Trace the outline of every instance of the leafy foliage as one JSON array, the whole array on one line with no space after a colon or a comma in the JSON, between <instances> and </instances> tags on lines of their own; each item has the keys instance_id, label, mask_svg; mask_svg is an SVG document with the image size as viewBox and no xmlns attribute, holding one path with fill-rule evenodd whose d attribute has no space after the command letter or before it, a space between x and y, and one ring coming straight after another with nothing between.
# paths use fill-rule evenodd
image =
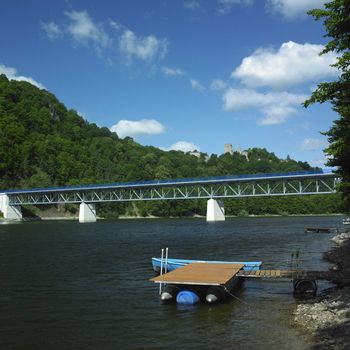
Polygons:
<instances>
[{"instance_id":1,"label":"leafy foliage","mask_svg":"<svg viewBox=\"0 0 350 350\"><path fill-rule=\"evenodd\" d=\"M112 182L194 177L267 172L284 172L312 169L308 164L290 159L280 159L265 149L253 148L248 150L248 158L239 153L207 156L203 154L198 158L192 155L177 151L166 152L151 146L142 146L129 137L121 139L106 128L100 128L86 121L73 110L69 110L50 93L39 89L26 82L10 81L4 75L0 75L0 189L41 187ZM225 200L227 214L302 213L312 213L333 212L338 210L339 201L334 199L332 207L328 208L328 199L308 198L281 199L263 198L256 200ZM202 200L177 201L104 204L99 206L99 216L113 216L127 214L170 216L205 214L206 201Z\"/></svg>"},{"instance_id":2,"label":"leafy foliage","mask_svg":"<svg viewBox=\"0 0 350 350\"><path fill-rule=\"evenodd\" d=\"M349 68L350 64L350 2L347 0L334 0L336 1L327 2L324 9L315 9L308 12L317 20L323 19L326 32L325 36L331 39L320 54L325 54L329 52L334 52L338 54L337 62L333 66L337 68L339 72L339 78L335 81L321 83L308 100L304 104L306 107L311 104L316 102L323 103L328 101L332 104L333 108L339 115L339 119L335 120L329 131L325 133L328 137L330 145L326 151L330 158L328 165L338 167L337 171L342 177L342 183L340 188L349 208L350 206L350 72Z\"/></svg>"}]
</instances>

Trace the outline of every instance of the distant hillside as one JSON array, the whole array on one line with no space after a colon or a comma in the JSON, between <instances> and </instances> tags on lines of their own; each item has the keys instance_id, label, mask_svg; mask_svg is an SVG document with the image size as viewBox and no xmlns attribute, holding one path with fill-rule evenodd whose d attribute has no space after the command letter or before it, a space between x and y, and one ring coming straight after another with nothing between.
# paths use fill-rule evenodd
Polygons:
<instances>
[{"instance_id":1,"label":"distant hillside","mask_svg":"<svg viewBox=\"0 0 350 350\"><path fill-rule=\"evenodd\" d=\"M52 94L45 90L41 90L27 82L9 81L5 75L0 75L0 189L55 186L76 184L175 178L268 172L282 172L311 169L309 164L289 159L281 159L264 149L254 148L247 150L248 157L239 153L207 156L203 154L198 157L178 151L166 152L152 146L142 146L129 137L121 139L107 128L101 128L83 119L73 110L69 110ZM139 211L143 216L149 213L163 215L203 213L203 201L180 203L141 203L137 205L125 204L118 206L118 213ZM105 210L112 210L113 205L104 205Z\"/></svg>"}]
</instances>

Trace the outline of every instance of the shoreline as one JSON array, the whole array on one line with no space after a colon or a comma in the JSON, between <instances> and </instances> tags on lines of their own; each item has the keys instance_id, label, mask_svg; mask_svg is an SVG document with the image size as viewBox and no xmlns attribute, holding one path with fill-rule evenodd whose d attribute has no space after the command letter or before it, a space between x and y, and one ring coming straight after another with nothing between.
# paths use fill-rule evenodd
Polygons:
<instances>
[{"instance_id":1,"label":"shoreline","mask_svg":"<svg viewBox=\"0 0 350 350\"><path fill-rule=\"evenodd\" d=\"M293 214L287 215L269 214L255 215L253 214L245 216L231 215L226 215L225 218L262 218L285 217L312 217L345 216L341 213L332 213L330 214ZM117 220L148 219L204 219L207 217L204 215L200 215L196 214L192 216L171 216L167 217L155 216L150 215L145 217L141 216L127 216L123 215L116 218L111 218L111 219L103 217L97 217L97 220ZM74 220L78 220L79 216L57 216L53 215L49 216L42 216L38 215L35 217L24 217L22 221L47 221L58 220L60 221L65 220L70 221ZM0 216L0 221L7 221L7 220Z\"/></svg>"},{"instance_id":2,"label":"shoreline","mask_svg":"<svg viewBox=\"0 0 350 350\"><path fill-rule=\"evenodd\" d=\"M335 245L328 251L324 253L323 258L327 261L332 264L331 269L341 272L343 276L343 280L333 281L335 286L324 291L313 300L301 302L296 306L293 316L295 326L310 334L314 342L314 346L310 349L329 349L344 350L349 348L350 340L350 229L344 229L342 233L335 235L331 240Z\"/></svg>"}]
</instances>

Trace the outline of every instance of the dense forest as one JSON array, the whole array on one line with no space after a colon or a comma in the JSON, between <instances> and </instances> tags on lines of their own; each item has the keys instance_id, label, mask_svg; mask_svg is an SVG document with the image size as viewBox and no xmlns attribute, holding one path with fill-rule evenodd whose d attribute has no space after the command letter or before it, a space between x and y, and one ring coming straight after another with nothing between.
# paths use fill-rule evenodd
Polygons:
<instances>
[{"instance_id":1,"label":"dense forest","mask_svg":"<svg viewBox=\"0 0 350 350\"><path fill-rule=\"evenodd\" d=\"M177 178L256 173L285 172L312 169L308 163L292 160L289 156L285 159L279 159L275 154L259 148L247 149L247 156L236 152L232 154L212 155L202 154L198 157L178 151L167 152L151 146L142 146L129 137L122 139L108 129L86 121L73 110L68 110L52 93L37 88L27 82L9 81L5 75L0 75L0 189L42 187L81 184ZM225 209L227 214L237 215L260 214L286 214L330 213L339 212L342 206L339 196L335 195L322 196L275 198L253 198L225 200ZM174 216L204 214L206 201L201 200L189 201L177 201L106 204L98 207L98 214L104 216L125 214L136 215Z\"/></svg>"}]
</instances>

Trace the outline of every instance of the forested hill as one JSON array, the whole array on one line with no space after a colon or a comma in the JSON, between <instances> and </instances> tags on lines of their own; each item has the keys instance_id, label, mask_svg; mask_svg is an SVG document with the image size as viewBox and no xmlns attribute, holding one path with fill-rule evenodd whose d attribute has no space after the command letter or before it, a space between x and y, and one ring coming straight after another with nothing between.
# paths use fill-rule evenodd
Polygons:
<instances>
[{"instance_id":1,"label":"forested hill","mask_svg":"<svg viewBox=\"0 0 350 350\"><path fill-rule=\"evenodd\" d=\"M0 189L56 186L89 183L98 183L156 179L179 178L267 172L283 172L312 169L307 163L289 159L281 159L264 149L253 148L248 150L248 157L239 153L208 156L204 154L198 157L178 151L166 152L152 146L142 146L128 137L122 139L105 127L101 128L85 120L73 110L69 110L52 94L45 90L41 90L27 82L9 81L5 75L0 75Z\"/></svg>"}]
</instances>

